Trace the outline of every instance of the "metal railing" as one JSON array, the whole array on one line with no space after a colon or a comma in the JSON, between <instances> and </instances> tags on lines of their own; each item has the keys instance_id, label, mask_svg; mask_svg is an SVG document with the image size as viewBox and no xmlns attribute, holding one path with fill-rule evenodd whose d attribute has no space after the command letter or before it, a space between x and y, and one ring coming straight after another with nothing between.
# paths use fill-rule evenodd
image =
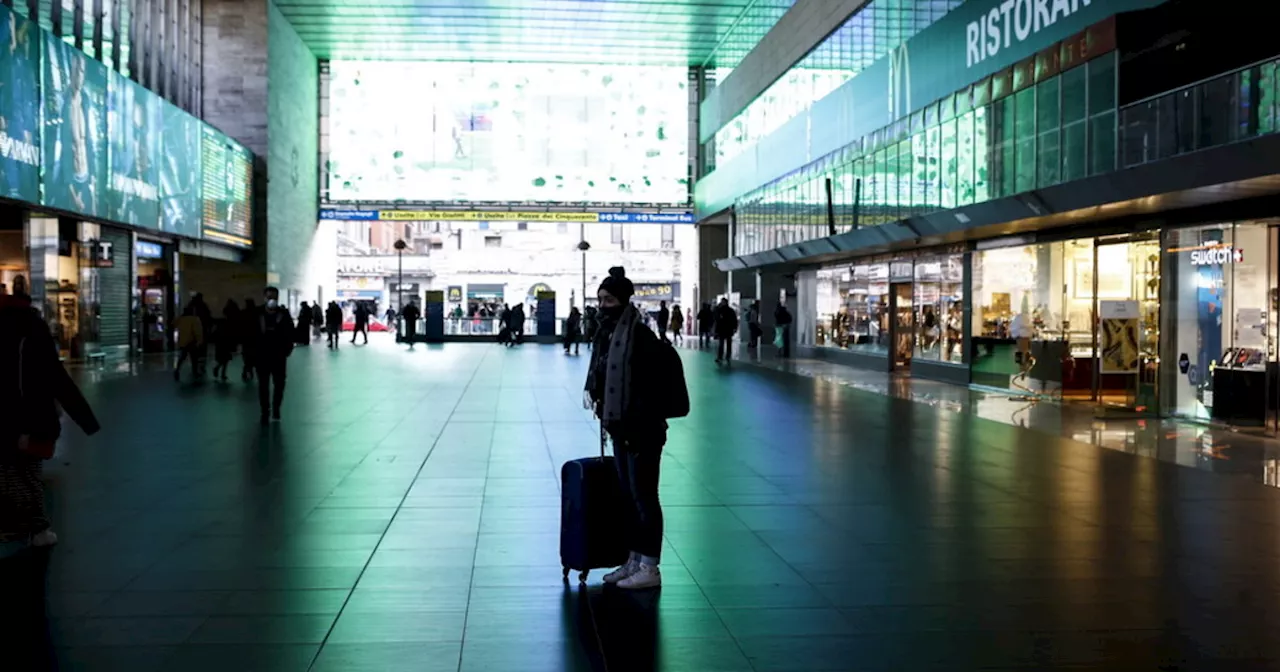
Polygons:
<instances>
[{"instance_id":1,"label":"metal railing","mask_svg":"<svg viewBox=\"0 0 1280 672\"><path fill-rule=\"evenodd\" d=\"M1120 109L1118 150L1120 168L1128 168L1201 150L1247 140L1276 132L1280 103L1276 96L1280 88L1280 59L1272 58L1124 106Z\"/></svg>"}]
</instances>

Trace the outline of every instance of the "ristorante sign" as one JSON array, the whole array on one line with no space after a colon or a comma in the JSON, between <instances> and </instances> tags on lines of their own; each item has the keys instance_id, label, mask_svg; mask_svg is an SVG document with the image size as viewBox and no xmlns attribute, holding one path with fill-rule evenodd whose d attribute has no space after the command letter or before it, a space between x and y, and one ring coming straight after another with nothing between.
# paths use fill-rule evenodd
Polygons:
<instances>
[{"instance_id":1,"label":"ristorante sign","mask_svg":"<svg viewBox=\"0 0 1280 672\"><path fill-rule=\"evenodd\" d=\"M970 68L979 63L1031 38L1047 28L1100 0L1004 0L978 19L968 23L966 29L966 67Z\"/></svg>"}]
</instances>

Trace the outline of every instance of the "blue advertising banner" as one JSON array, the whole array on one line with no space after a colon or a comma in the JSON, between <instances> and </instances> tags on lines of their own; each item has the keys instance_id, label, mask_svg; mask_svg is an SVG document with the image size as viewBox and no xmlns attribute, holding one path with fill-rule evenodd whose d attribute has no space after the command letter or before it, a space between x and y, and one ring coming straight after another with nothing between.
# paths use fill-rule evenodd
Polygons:
<instances>
[{"instance_id":1,"label":"blue advertising banner","mask_svg":"<svg viewBox=\"0 0 1280 672\"><path fill-rule=\"evenodd\" d=\"M109 174L106 217L119 222L157 229L160 219L161 100L158 96L115 72L109 72L108 103L108 152Z\"/></svg>"},{"instance_id":2,"label":"blue advertising banner","mask_svg":"<svg viewBox=\"0 0 1280 672\"><path fill-rule=\"evenodd\" d=\"M39 201L39 176L41 160L39 150L39 30L35 25L0 5L0 175L4 176L0 184L0 195L9 198L35 202Z\"/></svg>"},{"instance_id":3,"label":"blue advertising banner","mask_svg":"<svg viewBox=\"0 0 1280 672\"><path fill-rule=\"evenodd\" d=\"M96 217L106 217L105 185L107 178L106 117L107 67L49 33L44 33L43 75L42 184L42 203L48 206Z\"/></svg>"}]
</instances>

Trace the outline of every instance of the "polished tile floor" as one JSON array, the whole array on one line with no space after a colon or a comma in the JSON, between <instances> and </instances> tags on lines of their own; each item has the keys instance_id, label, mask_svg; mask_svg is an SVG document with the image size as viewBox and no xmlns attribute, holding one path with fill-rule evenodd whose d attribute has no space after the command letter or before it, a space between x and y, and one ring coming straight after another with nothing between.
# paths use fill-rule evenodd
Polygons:
<instances>
[{"instance_id":1,"label":"polished tile floor","mask_svg":"<svg viewBox=\"0 0 1280 672\"><path fill-rule=\"evenodd\" d=\"M694 412L673 424L661 476L667 520L663 589L641 594L602 589L597 572L586 589L562 585L558 557L558 466L597 449L595 428L580 404L585 362L550 347L464 344L406 350L378 338L369 347L301 350L293 357L283 424L258 427L255 392L242 383L179 384L148 366L85 385L107 429L89 440L72 430L48 470L52 513L64 542L49 554L16 553L0 561L1 669L250 671L659 670L688 671L1063 669L1151 670L1270 669L1280 666L1280 492L1247 478L1196 470L816 378L758 367L719 369L702 353L684 352Z\"/></svg>"}]
</instances>

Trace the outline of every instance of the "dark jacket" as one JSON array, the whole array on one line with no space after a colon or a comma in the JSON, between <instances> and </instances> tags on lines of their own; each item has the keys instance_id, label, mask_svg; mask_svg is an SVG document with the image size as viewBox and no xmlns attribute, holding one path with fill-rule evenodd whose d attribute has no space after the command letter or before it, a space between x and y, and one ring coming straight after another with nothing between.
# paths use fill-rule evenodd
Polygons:
<instances>
[{"instance_id":1,"label":"dark jacket","mask_svg":"<svg viewBox=\"0 0 1280 672\"><path fill-rule=\"evenodd\" d=\"M642 322L637 322L631 354L632 388L628 396L629 404L625 411L623 420L606 426L605 430L616 439L641 437L645 441L651 442L667 428L666 422L653 403L665 393L663 386L668 382L660 379L660 367L653 365L660 355L658 349L668 347ZM603 403L607 372L608 353L613 339L613 323L602 320L593 343L591 363L593 386L587 391L597 406Z\"/></svg>"},{"instance_id":2,"label":"dark jacket","mask_svg":"<svg viewBox=\"0 0 1280 672\"><path fill-rule=\"evenodd\" d=\"M422 317L419 308L414 304L410 304L401 311L401 315L407 326L411 324L416 324L416 321Z\"/></svg>"},{"instance_id":3,"label":"dark jacket","mask_svg":"<svg viewBox=\"0 0 1280 672\"><path fill-rule=\"evenodd\" d=\"M507 326L513 331L518 332L522 332L524 328L526 319L523 305L520 304L508 311L506 318L507 320Z\"/></svg>"},{"instance_id":4,"label":"dark jacket","mask_svg":"<svg viewBox=\"0 0 1280 672\"><path fill-rule=\"evenodd\" d=\"M357 327L367 326L370 319L370 311L362 304L358 304L354 311L354 319Z\"/></svg>"},{"instance_id":5,"label":"dark jacket","mask_svg":"<svg viewBox=\"0 0 1280 672\"><path fill-rule=\"evenodd\" d=\"M341 331L343 320L343 313L341 308L332 302L325 312L325 319L326 329L332 332Z\"/></svg>"},{"instance_id":6,"label":"dark jacket","mask_svg":"<svg viewBox=\"0 0 1280 672\"><path fill-rule=\"evenodd\" d=\"M274 311L260 309L255 313L256 321L255 339L256 343L255 353L258 362L276 362L285 359L292 353L294 345L294 323L287 310L280 308Z\"/></svg>"},{"instance_id":7,"label":"dark jacket","mask_svg":"<svg viewBox=\"0 0 1280 672\"><path fill-rule=\"evenodd\" d=\"M666 331L670 321L670 312L668 308L663 307L658 311L656 319L658 328L663 331Z\"/></svg>"},{"instance_id":8,"label":"dark jacket","mask_svg":"<svg viewBox=\"0 0 1280 672\"><path fill-rule=\"evenodd\" d=\"M738 317L735 311L729 305L718 305L714 312L714 327L715 333L718 338L731 338L737 333L738 325Z\"/></svg>"},{"instance_id":9,"label":"dark jacket","mask_svg":"<svg viewBox=\"0 0 1280 672\"><path fill-rule=\"evenodd\" d=\"M714 314L712 310L708 305L701 308L696 317L698 327L700 332L708 332L712 331L714 324Z\"/></svg>"},{"instance_id":10,"label":"dark jacket","mask_svg":"<svg viewBox=\"0 0 1280 672\"><path fill-rule=\"evenodd\" d=\"M790 325L793 321L792 315L784 304L779 304L775 310L774 315L774 321L776 326L785 327Z\"/></svg>"},{"instance_id":11,"label":"dark jacket","mask_svg":"<svg viewBox=\"0 0 1280 672\"><path fill-rule=\"evenodd\" d=\"M45 441L58 439L61 432L59 406L88 434L95 433L101 428L90 406L59 360L57 347L47 325L25 299L7 296L0 303L0 449L7 449L19 436L28 435Z\"/></svg>"}]
</instances>

